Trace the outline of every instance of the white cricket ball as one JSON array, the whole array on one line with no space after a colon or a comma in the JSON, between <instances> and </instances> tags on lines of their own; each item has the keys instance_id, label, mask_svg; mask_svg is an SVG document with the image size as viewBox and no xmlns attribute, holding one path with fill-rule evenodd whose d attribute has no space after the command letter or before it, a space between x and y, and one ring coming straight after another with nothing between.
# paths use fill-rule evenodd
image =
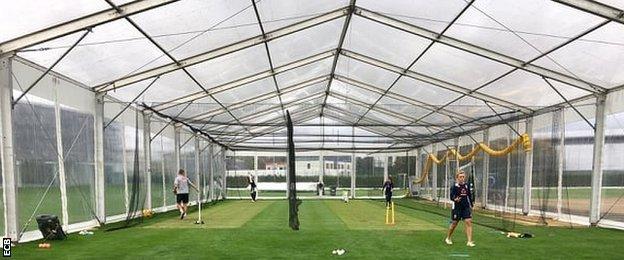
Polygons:
<instances>
[{"instance_id":1,"label":"white cricket ball","mask_svg":"<svg viewBox=\"0 0 624 260\"><path fill-rule=\"evenodd\" d=\"M341 250L338 250L337 254L338 252L338 255L342 255L347 251L343 249L339 249Z\"/></svg>"},{"instance_id":2,"label":"white cricket ball","mask_svg":"<svg viewBox=\"0 0 624 260\"><path fill-rule=\"evenodd\" d=\"M333 255L337 254L337 250L333 250L332 253Z\"/></svg>"}]
</instances>

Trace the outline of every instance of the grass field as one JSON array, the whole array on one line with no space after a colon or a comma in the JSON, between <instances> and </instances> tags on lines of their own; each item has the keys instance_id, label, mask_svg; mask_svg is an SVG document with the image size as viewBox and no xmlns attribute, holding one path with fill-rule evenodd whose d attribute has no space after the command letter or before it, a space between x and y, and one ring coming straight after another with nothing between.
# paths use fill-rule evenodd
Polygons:
<instances>
[{"instance_id":1,"label":"grass field","mask_svg":"<svg viewBox=\"0 0 624 260\"><path fill-rule=\"evenodd\" d=\"M441 259L458 258L493 259L497 258L514 259L559 259L570 258L621 259L624 249L620 246L624 241L624 232L599 228L568 228L517 226L518 230L534 233L535 239L511 239L501 235L499 231L480 225L475 226L476 248L465 247L466 238L463 233L463 224L459 227L452 246L445 245L442 241L449 221L443 210L416 200L397 200L395 226L384 225L384 202L369 200L355 200L347 204L332 200L305 200L300 207L301 230L293 231L288 228L288 204L284 200L251 202L247 201L225 201L210 206L203 211L206 225L195 225L196 212L191 213L185 220L179 220L175 212L161 214L135 227L110 232L98 231L93 236L80 236L72 233L66 241L51 241L52 249L39 249L36 242L21 244L13 249L13 256L22 259L79 259L90 258L113 259L160 258L177 259L204 258L253 259L309 259L330 258L332 249L345 248L347 253L339 257L363 259L404 259L408 258ZM475 220L488 218L475 213Z\"/></svg>"}]
</instances>

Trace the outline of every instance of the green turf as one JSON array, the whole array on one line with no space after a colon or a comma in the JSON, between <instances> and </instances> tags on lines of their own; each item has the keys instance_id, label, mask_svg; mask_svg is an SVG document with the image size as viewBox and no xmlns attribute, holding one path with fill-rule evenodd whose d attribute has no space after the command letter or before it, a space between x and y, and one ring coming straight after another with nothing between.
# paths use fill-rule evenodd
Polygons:
<instances>
[{"instance_id":1,"label":"green turf","mask_svg":"<svg viewBox=\"0 0 624 260\"><path fill-rule=\"evenodd\" d=\"M331 211L335 214L346 224L349 229L356 230L385 230L389 229L400 230L442 230L443 228L428 221L413 217L400 210L395 205L395 225L385 225L385 217L386 209L384 204L380 203L372 203L368 201L355 200L349 203L345 203L341 201L329 201L325 202L329 207Z\"/></svg>"},{"instance_id":2,"label":"green turf","mask_svg":"<svg viewBox=\"0 0 624 260\"><path fill-rule=\"evenodd\" d=\"M621 259L624 249L620 246L624 241L624 232L599 228L588 228L520 227L524 231L532 232L536 237L531 239L509 239L493 229L479 225L475 226L475 239L478 247L469 248L464 245L466 241L461 224L454 237L455 245L447 246L442 242L449 219L433 211L446 212L416 201L406 199L396 201L396 226L383 225L384 207L383 202L368 200L351 201L348 205L338 201L306 200L300 207L301 230L293 231L288 228L288 201L262 201L254 203L247 201L228 201L216 204L204 210L206 224L202 226L193 224L195 213L189 215L186 220L179 220L176 212L164 213L135 227L110 232L96 231L95 235L89 236L70 235L66 241L52 241L52 249L37 249L37 242L26 243L13 248L14 257L22 259L82 259L87 258L114 259L159 258L176 259L204 258L251 259L315 259L331 257L331 249L342 248L347 249L346 258L383 259L423 258L428 259L469 258L480 259L537 259L568 258ZM475 214L475 220L486 217Z\"/></svg>"},{"instance_id":3,"label":"green turf","mask_svg":"<svg viewBox=\"0 0 624 260\"><path fill-rule=\"evenodd\" d=\"M259 201L242 207L240 203L229 203L219 207L209 207L202 210L202 216L209 216L209 219L204 220L205 224L196 226L202 228L239 228L267 207L276 201ZM143 227L146 228L195 228L194 223L199 218L198 210L189 214L185 218L181 220L178 218L171 218Z\"/></svg>"}]
</instances>

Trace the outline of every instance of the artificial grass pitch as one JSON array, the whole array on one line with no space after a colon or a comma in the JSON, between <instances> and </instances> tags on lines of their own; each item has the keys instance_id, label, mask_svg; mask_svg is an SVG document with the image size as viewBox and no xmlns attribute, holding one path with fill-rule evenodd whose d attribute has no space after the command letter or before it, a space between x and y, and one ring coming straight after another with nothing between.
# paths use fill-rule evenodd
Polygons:
<instances>
[{"instance_id":1,"label":"artificial grass pitch","mask_svg":"<svg viewBox=\"0 0 624 260\"><path fill-rule=\"evenodd\" d=\"M384 225L385 208L382 201L362 200L353 200L346 204L336 200L305 200L300 208L301 231L292 231L288 226L288 206L285 200L251 202L247 201L227 201L208 206L203 211L204 225L193 224L197 216L196 211L188 215L185 220L180 220L177 211L160 214L134 227L110 232L96 231L94 235L86 236L71 234L66 241L51 241L51 249L37 249L38 241L21 244L13 248L13 257L20 259L83 259L87 258L116 259L158 258L177 259L213 259L217 258L240 259L308 259L332 257L366 259L405 259L409 258L430 259L466 258L485 259L535 259L570 258L620 259L623 254L624 232L599 228L573 228L522 226L521 230L533 233L537 237L530 239L511 239L488 227L475 225L474 236L477 246L471 249L465 246L466 240L461 223L453 239L456 244L449 246L443 242L449 219L429 210L417 210L431 206L414 200L405 199L396 201L396 226ZM343 256L332 256L331 251L339 248L347 249Z\"/></svg>"}]
</instances>

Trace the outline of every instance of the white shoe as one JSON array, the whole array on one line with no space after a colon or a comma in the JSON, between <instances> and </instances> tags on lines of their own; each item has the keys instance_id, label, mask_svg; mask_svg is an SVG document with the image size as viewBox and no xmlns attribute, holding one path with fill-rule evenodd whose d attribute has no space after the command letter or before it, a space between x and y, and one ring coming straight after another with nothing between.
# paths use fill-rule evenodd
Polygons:
<instances>
[{"instance_id":1,"label":"white shoe","mask_svg":"<svg viewBox=\"0 0 624 260\"><path fill-rule=\"evenodd\" d=\"M475 247L476 246L474 242L472 241L468 241L466 245L469 247Z\"/></svg>"},{"instance_id":2,"label":"white shoe","mask_svg":"<svg viewBox=\"0 0 624 260\"><path fill-rule=\"evenodd\" d=\"M451 245L454 243L450 240L452 239L446 238L444 239L446 240L444 240L447 245Z\"/></svg>"}]
</instances>

